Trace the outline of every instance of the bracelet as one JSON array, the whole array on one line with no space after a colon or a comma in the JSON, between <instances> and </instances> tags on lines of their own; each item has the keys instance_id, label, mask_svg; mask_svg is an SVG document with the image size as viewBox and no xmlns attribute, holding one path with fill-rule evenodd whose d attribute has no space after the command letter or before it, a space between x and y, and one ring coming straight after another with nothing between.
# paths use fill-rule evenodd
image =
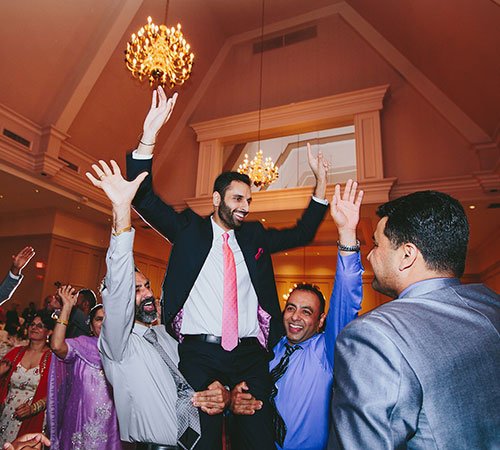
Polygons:
<instances>
[{"instance_id":1,"label":"bracelet","mask_svg":"<svg viewBox=\"0 0 500 450\"><path fill-rule=\"evenodd\" d=\"M145 146L154 146L155 144L155 142L150 144L146 143L145 143L141 140L139 140L140 144L144 145Z\"/></svg>"},{"instance_id":2,"label":"bracelet","mask_svg":"<svg viewBox=\"0 0 500 450\"><path fill-rule=\"evenodd\" d=\"M66 326L68 326L69 322L65 320L58 318L56 321L56 323Z\"/></svg>"},{"instance_id":3,"label":"bracelet","mask_svg":"<svg viewBox=\"0 0 500 450\"><path fill-rule=\"evenodd\" d=\"M351 252L359 252L360 250L360 241L358 240L356 240L356 245L350 246L344 245L339 242L341 241L337 241L337 246L340 251Z\"/></svg>"},{"instance_id":4,"label":"bracelet","mask_svg":"<svg viewBox=\"0 0 500 450\"><path fill-rule=\"evenodd\" d=\"M32 415L35 415L42 411L46 408L46 403L44 399L40 399L42 400L39 400L30 406L30 410Z\"/></svg>"},{"instance_id":5,"label":"bracelet","mask_svg":"<svg viewBox=\"0 0 500 450\"><path fill-rule=\"evenodd\" d=\"M121 234L125 232L127 232L131 231L131 225L128 226L123 228L117 231L113 231L112 233L115 237L120 235Z\"/></svg>"}]
</instances>

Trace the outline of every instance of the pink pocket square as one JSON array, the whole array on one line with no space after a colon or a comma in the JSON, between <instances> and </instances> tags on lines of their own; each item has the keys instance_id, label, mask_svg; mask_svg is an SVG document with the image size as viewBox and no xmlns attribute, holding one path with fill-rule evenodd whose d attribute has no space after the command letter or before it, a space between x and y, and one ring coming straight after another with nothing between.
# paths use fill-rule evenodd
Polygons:
<instances>
[{"instance_id":1,"label":"pink pocket square","mask_svg":"<svg viewBox=\"0 0 500 450\"><path fill-rule=\"evenodd\" d=\"M259 260L259 259L262 255L264 252L263 248L259 248L258 251L255 256L255 260Z\"/></svg>"}]
</instances>

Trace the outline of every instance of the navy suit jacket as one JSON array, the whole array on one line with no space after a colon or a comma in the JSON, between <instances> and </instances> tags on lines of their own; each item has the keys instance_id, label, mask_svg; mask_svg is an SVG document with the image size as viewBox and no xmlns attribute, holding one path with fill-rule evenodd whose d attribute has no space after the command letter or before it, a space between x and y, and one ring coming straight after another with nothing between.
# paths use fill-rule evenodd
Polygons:
<instances>
[{"instance_id":1,"label":"navy suit jacket","mask_svg":"<svg viewBox=\"0 0 500 450\"><path fill-rule=\"evenodd\" d=\"M351 323L338 337L335 350L335 382L332 405L333 425L330 435L329 449L436 449L463 450L500 448L500 304L498 295L482 285L461 285L457 279L433 279L413 285L399 298L381 306Z\"/></svg>"},{"instance_id":2,"label":"navy suit jacket","mask_svg":"<svg viewBox=\"0 0 500 450\"><path fill-rule=\"evenodd\" d=\"M141 172L148 171L148 175L141 185L133 201L134 207L142 217L173 244L163 286L163 310L162 319L167 326L168 332L173 331L168 327L183 306L198 276L212 246L213 233L210 218L203 218L190 209L178 213L155 194L152 185L152 160L134 160L129 153L127 157L127 177L132 180ZM241 249L261 308L271 316L268 344L268 349L272 349L284 332L272 265L271 254L289 248L306 245L312 240L327 210L327 206L312 200L295 227L283 230L265 229L260 222L246 222L234 233Z\"/></svg>"}]
</instances>

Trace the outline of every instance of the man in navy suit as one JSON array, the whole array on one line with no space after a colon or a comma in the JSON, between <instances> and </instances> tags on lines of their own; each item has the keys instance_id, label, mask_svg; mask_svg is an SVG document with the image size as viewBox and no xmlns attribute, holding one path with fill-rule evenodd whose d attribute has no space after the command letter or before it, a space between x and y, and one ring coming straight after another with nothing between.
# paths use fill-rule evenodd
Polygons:
<instances>
[{"instance_id":1,"label":"man in navy suit","mask_svg":"<svg viewBox=\"0 0 500 450\"><path fill-rule=\"evenodd\" d=\"M368 257L374 272L373 288L396 299L353 321L339 335L335 350L335 381L332 405L333 423L328 449L465 449L500 449L500 337L500 309L499 296L481 284L462 285L459 280L464 271L469 233L467 219L460 203L448 195L433 191L413 193L382 205L377 212L380 218L374 234L374 245Z\"/></svg>"},{"instance_id":2,"label":"man in navy suit","mask_svg":"<svg viewBox=\"0 0 500 450\"><path fill-rule=\"evenodd\" d=\"M173 244L163 288L163 320L167 327L180 337L179 353L180 359L179 368L196 392L205 388L216 379L231 387L245 379L251 393L257 398L268 399L270 394L269 360L272 355L271 350L283 333L280 309L275 285L271 254L290 248L305 245L312 240L329 204L325 199L328 165L320 153L315 159L308 148L309 163L316 179L314 195L301 218L294 227L285 230L265 229L260 222L246 221L251 201L251 184L248 176L226 171L215 180L213 195L214 214L207 218L202 218L190 209L178 213L158 197L152 187L152 151L157 134L172 112L177 94L168 100L161 87L153 95L153 102L144 124L143 134L137 149L127 157L127 177L132 180L143 171L149 172L132 203L142 217ZM232 443L235 449L275 449L271 407L266 399L262 409L251 415L235 418ZM201 413L202 436L197 448L213 450L221 447L222 417ZM227 296L231 298L233 309L227 309Z\"/></svg>"}]
</instances>

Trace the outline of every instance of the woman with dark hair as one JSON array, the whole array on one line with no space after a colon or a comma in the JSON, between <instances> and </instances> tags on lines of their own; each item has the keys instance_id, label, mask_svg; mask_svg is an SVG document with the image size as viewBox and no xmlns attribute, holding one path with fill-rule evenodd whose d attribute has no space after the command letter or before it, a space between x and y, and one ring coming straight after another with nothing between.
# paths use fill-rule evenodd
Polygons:
<instances>
[{"instance_id":1,"label":"woman with dark hair","mask_svg":"<svg viewBox=\"0 0 500 450\"><path fill-rule=\"evenodd\" d=\"M54 320L43 311L38 311L33 320L28 326L29 345L12 349L0 362L0 441L10 441L23 434L41 432L43 427L46 407L47 383L51 354L47 341L54 327Z\"/></svg>"},{"instance_id":2,"label":"woman with dark hair","mask_svg":"<svg viewBox=\"0 0 500 450\"><path fill-rule=\"evenodd\" d=\"M66 331L70 314L77 301L77 293L70 285L59 287L58 293L63 303L62 309L51 339L51 348L55 355L50 366L47 414L47 420L52 450L123 450L119 436L117 419L110 386L106 381L102 367L97 342L104 317L103 304L98 304L89 311L89 323L92 335L66 339Z\"/></svg>"}]
</instances>

